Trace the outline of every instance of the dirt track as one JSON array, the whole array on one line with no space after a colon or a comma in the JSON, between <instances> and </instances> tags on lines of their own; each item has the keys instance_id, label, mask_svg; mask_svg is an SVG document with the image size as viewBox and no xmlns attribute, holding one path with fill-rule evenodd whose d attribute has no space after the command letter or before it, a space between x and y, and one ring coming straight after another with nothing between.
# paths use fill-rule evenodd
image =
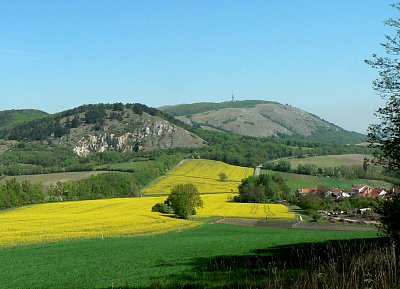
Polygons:
<instances>
[{"instance_id":1,"label":"dirt track","mask_svg":"<svg viewBox=\"0 0 400 289\"><path fill-rule=\"evenodd\" d=\"M220 224L227 224L247 226L277 228L299 229L310 230L318 230L341 231L376 231L376 226L364 225L348 224L338 223L316 222L302 222L298 220L289 221L285 220L268 220L256 219L234 218L224 218L214 222Z\"/></svg>"}]
</instances>

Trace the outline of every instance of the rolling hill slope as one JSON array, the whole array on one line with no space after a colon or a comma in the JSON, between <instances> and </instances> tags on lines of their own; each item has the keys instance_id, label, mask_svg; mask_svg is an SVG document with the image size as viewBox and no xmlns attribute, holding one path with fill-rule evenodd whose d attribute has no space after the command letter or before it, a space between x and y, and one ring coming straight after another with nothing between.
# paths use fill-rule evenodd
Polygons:
<instances>
[{"instance_id":1,"label":"rolling hill slope","mask_svg":"<svg viewBox=\"0 0 400 289\"><path fill-rule=\"evenodd\" d=\"M338 143L358 143L365 140L365 136L361 134L347 131L334 124L328 122L315 115L308 113L298 108L273 102L256 100L215 103L210 102L160 107L159 109L188 124L197 124L206 129L218 129L224 131L229 131L241 135L257 137L268 137L273 136L305 138L315 141L323 141Z\"/></svg>"},{"instance_id":2,"label":"rolling hill slope","mask_svg":"<svg viewBox=\"0 0 400 289\"><path fill-rule=\"evenodd\" d=\"M11 140L26 141L37 141L50 140L54 143L73 149L76 154L84 156L94 152L102 152L111 150L123 152L156 150L183 147L201 147L205 145L203 140L185 129L183 124L172 117L163 113L155 108L151 108L141 104L126 104L116 103L114 104L107 104L85 105L42 118L38 118L4 129L0 131L0 138Z\"/></svg>"},{"instance_id":3,"label":"rolling hill slope","mask_svg":"<svg viewBox=\"0 0 400 289\"><path fill-rule=\"evenodd\" d=\"M10 110L0 111L0 130L10 129L15 127L22 123L30 121L35 119L39 119L48 116L46 112L38 110L30 109L20 109L16 110Z\"/></svg>"}]
</instances>

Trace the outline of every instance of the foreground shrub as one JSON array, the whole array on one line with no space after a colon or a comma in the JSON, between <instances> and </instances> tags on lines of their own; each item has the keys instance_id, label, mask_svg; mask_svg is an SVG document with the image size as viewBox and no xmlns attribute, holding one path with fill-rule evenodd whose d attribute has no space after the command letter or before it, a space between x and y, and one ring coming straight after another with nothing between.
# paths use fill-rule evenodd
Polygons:
<instances>
[{"instance_id":1,"label":"foreground shrub","mask_svg":"<svg viewBox=\"0 0 400 289\"><path fill-rule=\"evenodd\" d=\"M395 194L391 199L385 200L379 202L376 208L376 212L380 215L380 219L381 225L380 229L391 237L400 245L400 221L399 223L400 217L400 194Z\"/></svg>"},{"instance_id":2,"label":"foreground shrub","mask_svg":"<svg viewBox=\"0 0 400 289\"><path fill-rule=\"evenodd\" d=\"M170 205L163 203L156 203L152 208L152 212L158 212L166 214L174 214L174 210L173 209Z\"/></svg>"}]
</instances>

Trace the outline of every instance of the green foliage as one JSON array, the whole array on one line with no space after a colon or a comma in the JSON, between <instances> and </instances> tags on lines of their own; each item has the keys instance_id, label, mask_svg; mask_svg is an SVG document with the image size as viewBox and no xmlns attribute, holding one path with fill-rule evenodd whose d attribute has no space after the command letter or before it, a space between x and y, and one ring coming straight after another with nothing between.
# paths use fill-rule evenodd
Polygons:
<instances>
[{"instance_id":1,"label":"green foliage","mask_svg":"<svg viewBox=\"0 0 400 289\"><path fill-rule=\"evenodd\" d=\"M399 91L400 87L400 61L399 57L400 53L400 41L399 36L400 32L399 17L394 19L390 18L385 21L386 25L394 29L394 36L386 35L386 43L381 44L385 51L386 55L381 57L374 54L372 59L365 62L379 71L379 76L373 83L373 88L386 102L385 106L378 109L376 114L380 120L379 124L370 125L368 134L371 143L379 149L377 155L381 162L387 166L388 170L400 173L400 95ZM377 209L381 216L382 229L400 243L400 196L397 194L390 200L381 203ZM392 5L400 13L400 2Z\"/></svg>"},{"instance_id":2,"label":"green foliage","mask_svg":"<svg viewBox=\"0 0 400 289\"><path fill-rule=\"evenodd\" d=\"M369 207L371 208L377 205L378 200L373 198L359 197L352 197L335 199L318 195L306 195L304 196L299 196L294 199L294 203L301 208L307 213L313 216L315 211L316 212L319 210L342 211L350 211Z\"/></svg>"},{"instance_id":3,"label":"green foliage","mask_svg":"<svg viewBox=\"0 0 400 289\"><path fill-rule=\"evenodd\" d=\"M0 111L0 130L5 130L10 129L20 124L36 119L42 118L47 116L48 114L44 112L39 110L28 109L25 109L21 110L10 110Z\"/></svg>"},{"instance_id":4,"label":"green foliage","mask_svg":"<svg viewBox=\"0 0 400 289\"><path fill-rule=\"evenodd\" d=\"M381 201L377 204L376 208L376 212L380 215L381 229L400 244L400 194L396 194L390 199Z\"/></svg>"},{"instance_id":5,"label":"green foliage","mask_svg":"<svg viewBox=\"0 0 400 289\"><path fill-rule=\"evenodd\" d=\"M183 219L188 219L192 215L196 215L196 208L200 208L203 207L203 202L197 189L195 185L191 184L179 184L172 188L170 194L165 203L171 206L176 216Z\"/></svg>"},{"instance_id":6,"label":"green foliage","mask_svg":"<svg viewBox=\"0 0 400 289\"><path fill-rule=\"evenodd\" d=\"M248 202L263 203L280 200L286 200L290 198L290 191L283 178L279 176L275 175L266 174L262 174L258 176L252 176L245 179L242 182L239 186L239 196L235 196L234 200L238 202Z\"/></svg>"},{"instance_id":7,"label":"green foliage","mask_svg":"<svg viewBox=\"0 0 400 289\"><path fill-rule=\"evenodd\" d=\"M105 119L107 115L106 111L106 107L102 104L97 104L99 105L88 105L85 114L85 120L86 124L103 124Z\"/></svg>"},{"instance_id":8,"label":"green foliage","mask_svg":"<svg viewBox=\"0 0 400 289\"><path fill-rule=\"evenodd\" d=\"M394 30L394 36L389 35L385 35L387 43L381 44L385 51L386 55L382 57L373 54L372 60L366 60L366 63L378 70L379 76L373 83L373 88L386 102L385 106L378 109L376 114L380 120L379 124L370 125L368 135L371 142L380 150L377 155L384 164L388 165L388 167L398 171L400 170L400 136L399 132L400 128L400 96L399 92L400 84L400 61L399 57L400 53L400 40L398 36L400 32L399 22L400 18L390 18L385 21L385 24ZM399 12L400 10L400 3L391 5Z\"/></svg>"},{"instance_id":9,"label":"green foliage","mask_svg":"<svg viewBox=\"0 0 400 289\"><path fill-rule=\"evenodd\" d=\"M11 175L30 174L49 173L70 170L71 166L79 164L79 159L71 150L54 145L48 145L37 143L27 143L21 142L11 148L10 150L0 154L0 174Z\"/></svg>"},{"instance_id":10,"label":"green foliage","mask_svg":"<svg viewBox=\"0 0 400 289\"><path fill-rule=\"evenodd\" d=\"M227 176L224 172L222 172L218 174L220 181L223 182L227 181L228 177Z\"/></svg>"},{"instance_id":11,"label":"green foliage","mask_svg":"<svg viewBox=\"0 0 400 289\"><path fill-rule=\"evenodd\" d=\"M340 188L344 190L348 190L354 185L367 185L371 187L379 187L389 189L393 185L385 181L378 180L360 179L348 179L331 177L315 176L303 175L292 173L279 172L271 171L267 171L268 174L273 174L282 176L286 181L287 184L292 191L300 188L313 187L333 187Z\"/></svg>"},{"instance_id":12,"label":"green foliage","mask_svg":"<svg viewBox=\"0 0 400 289\"><path fill-rule=\"evenodd\" d=\"M152 212L158 212L166 214L174 214L174 212L173 208L169 205L165 203L156 203L152 208Z\"/></svg>"},{"instance_id":13,"label":"green foliage","mask_svg":"<svg viewBox=\"0 0 400 289\"><path fill-rule=\"evenodd\" d=\"M270 162L265 165L264 168L275 171L284 172L294 173L303 175L318 176L352 179L361 179L380 180L390 182L396 184L400 184L400 179L395 176L391 176L389 172L382 171L379 167L375 166L368 165L368 170L365 165L344 165L332 167L326 166L318 166L315 164L310 163L298 164L296 168L291 168L290 162L286 160L277 162Z\"/></svg>"},{"instance_id":14,"label":"green foliage","mask_svg":"<svg viewBox=\"0 0 400 289\"><path fill-rule=\"evenodd\" d=\"M135 197L140 195L138 183L134 175L127 173L103 173L84 180L77 181L59 182L55 185L51 185L48 189L48 195L53 200L62 200L66 201L96 199L122 197Z\"/></svg>"},{"instance_id":15,"label":"green foliage","mask_svg":"<svg viewBox=\"0 0 400 289\"><path fill-rule=\"evenodd\" d=\"M43 186L39 185L33 185L27 182L23 182L21 183L17 182L15 178L6 181L4 185L0 185L0 209L10 208L24 205L44 202L45 197L43 191Z\"/></svg>"},{"instance_id":16,"label":"green foliage","mask_svg":"<svg viewBox=\"0 0 400 289\"><path fill-rule=\"evenodd\" d=\"M190 131L199 136L207 142L208 147L203 149L193 151L203 158L222 161L233 165L250 166L254 166L258 164L265 164L271 160L302 155L306 153L316 155L342 154L351 153L372 153L370 149L363 146L330 144L318 142L311 142L298 138L295 140L289 140L276 137L262 138L250 137L237 135L227 131L221 132L201 129L199 125L195 125L189 128ZM287 163L284 160L280 169L284 170L287 169Z\"/></svg>"}]
</instances>

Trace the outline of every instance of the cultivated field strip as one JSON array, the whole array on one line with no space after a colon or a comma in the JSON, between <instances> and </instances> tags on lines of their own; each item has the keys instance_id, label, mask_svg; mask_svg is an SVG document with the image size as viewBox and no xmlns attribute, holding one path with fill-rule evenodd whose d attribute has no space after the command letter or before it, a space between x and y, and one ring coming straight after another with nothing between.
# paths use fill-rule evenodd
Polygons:
<instances>
[{"instance_id":1,"label":"cultivated field strip","mask_svg":"<svg viewBox=\"0 0 400 289\"><path fill-rule=\"evenodd\" d=\"M248 203L237 203L230 200L234 197L230 194L208 194L201 196L204 203L204 208L198 210L198 216L210 216L231 217L254 218L278 218L291 219L295 218L295 215L289 211L287 207L281 204L270 204Z\"/></svg>"},{"instance_id":2,"label":"cultivated field strip","mask_svg":"<svg viewBox=\"0 0 400 289\"><path fill-rule=\"evenodd\" d=\"M51 242L68 239L91 238L102 238L145 235L162 233L173 230L179 230L193 227L201 224L197 218L214 216L221 217L266 218L294 218L293 214L288 211L287 207L277 204L253 204L235 203L231 201L231 194L213 194L201 195L204 202L204 208L198 210L196 217L191 220L183 220L151 211L152 206L156 203L165 201L165 197L122 198L112 199L67 202L33 205L0 212L0 246L11 246L25 244L45 242Z\"/></svg>"},{"instance_id":3,"label":"cultivated field strip","mask_svg":"<svg viewBox=\"0 0 400 289\"><path fill-rule=\"evenodd\" d=\"M163 216L158 213L152 213L151 208L156 202L161 202L166 198L154 197L144 198L126 198L55 203L34 205L7 211L0 212L0 246L7 246L19 244L55 241L64 239L85 238L102 238L122 236L133 236L160 233L176 229L193 227L200 223L193 221L187 221Z\"/></svg>"},{"instance_id":4,"label":"cultivated field strip","mask_svg":"<svg viewBox=\"0 0 400 289\"><path fill-rule=\"evenodd\" d=\"M178 166L156 181L148 187L142 190L144 194L169 194L170 191L175 185L180 184L191 183L195 185L201 193L212 192L216 193L231 192L237 192L241 180L254 174L254 168L241 167L230 165L218 161L204 160L186 160ZM226 182L221 182L219 179L219 173L225 173L228 178Z\"/></svg>"}]
</instances>

